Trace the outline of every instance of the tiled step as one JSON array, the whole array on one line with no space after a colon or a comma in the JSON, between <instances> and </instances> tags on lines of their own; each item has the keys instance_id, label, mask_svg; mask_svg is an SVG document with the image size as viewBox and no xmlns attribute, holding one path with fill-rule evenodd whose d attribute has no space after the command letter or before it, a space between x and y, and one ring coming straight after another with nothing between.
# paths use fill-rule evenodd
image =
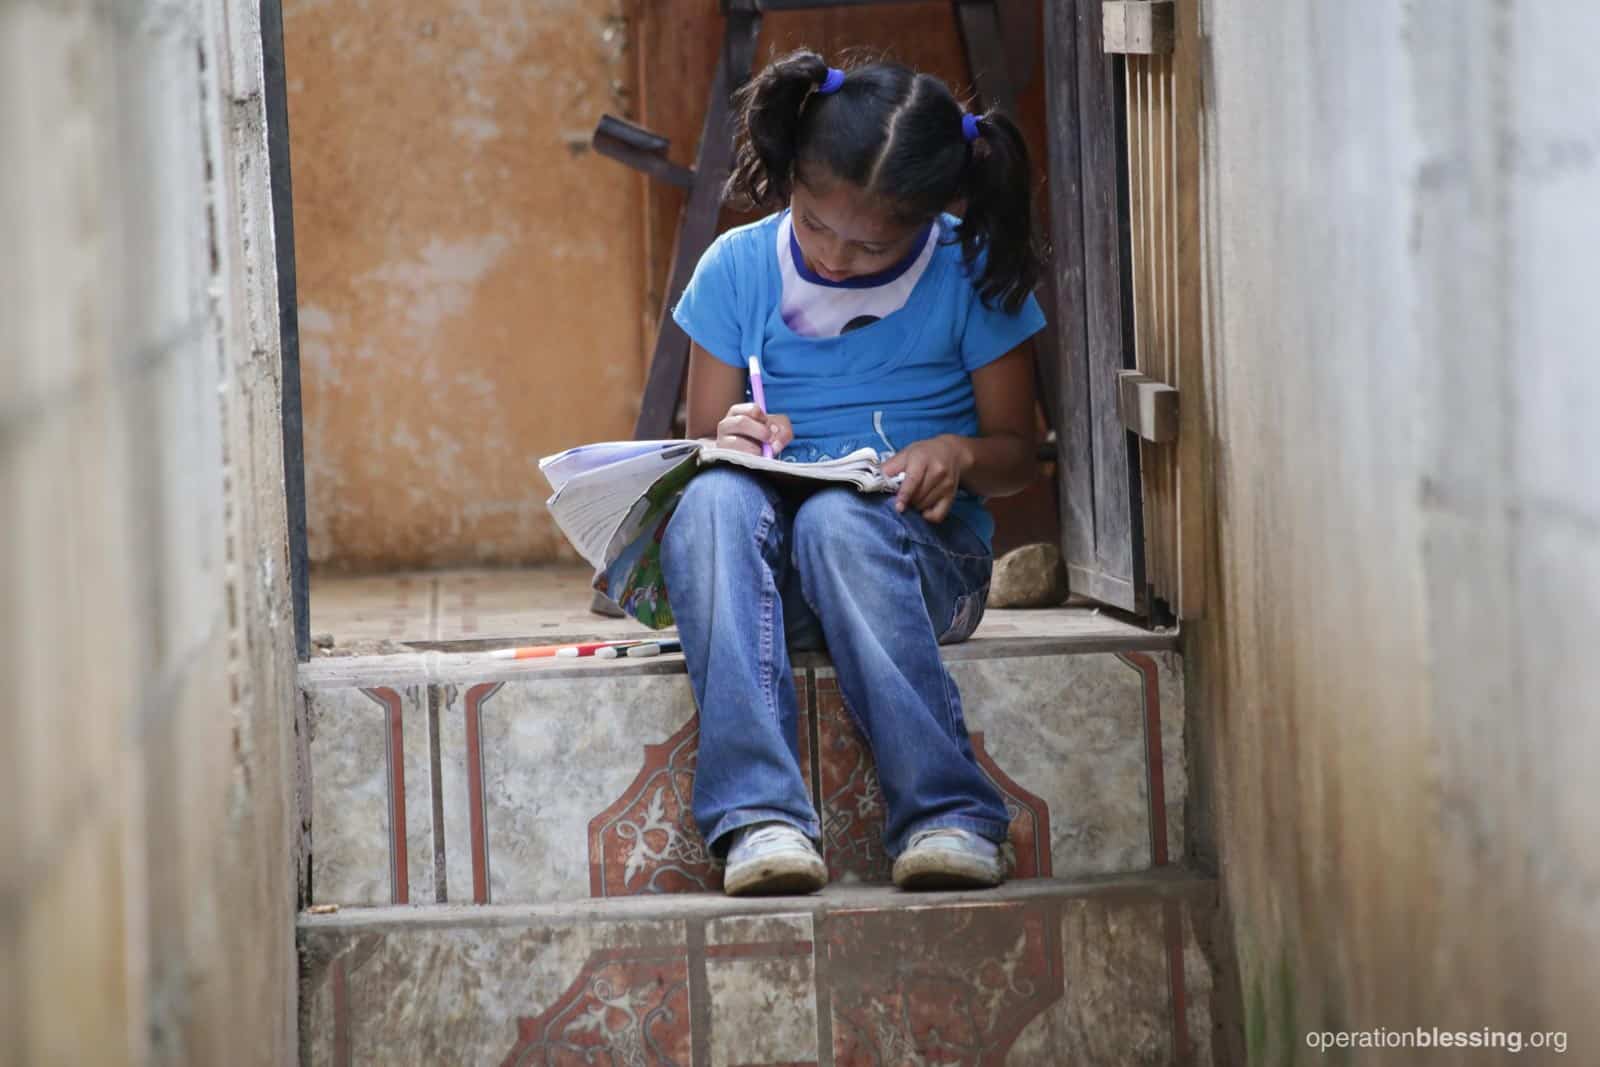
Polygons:
<instances>
[{"instance_id":1,"label":"tiled step","mask_svg":"<svg viewBox=\"0 0 1600 1067\"><path fill-rule=\"evenodd\" d=\"M1215 904L1215 883L1168 869L1163 873L1076 883L1043 878L984 893L915 896L880 887L832 887L820 896L746 901L701 893L547 905L355 909L301 919L303 1064L307 1067L564 1064L714 1065L718 1067L855 1067L918 1064L1108 1067L1211 1065L1211 969L1204 953Z\"/></svg>"},{"instance_id":2,"label":"tiled step","mask_svg":"<svg viewBox=\"0 0 1600 1067\"><path fill-rule=\"evenodd\" d=\"M430 653L314 661L302 667L301 683L309 702L312 900L345 906L435 902L512 904L718 888L721 880L688 816L696 737L696 712L681 660L514 663L467 654ZM1009 800L1017 876L1080 876L1141 871L1180 855L1184 791L1182 668L1170 636L1124 628L1109 635L1102 629L1079 636L970 642L947 651L981 763ZM872 766L825 657L799 659L795 678L803 709L799 742L824 830L824 853L835 880L881 882L888 874L879 836L883 809Z\"/></svg>"}]
</instances>

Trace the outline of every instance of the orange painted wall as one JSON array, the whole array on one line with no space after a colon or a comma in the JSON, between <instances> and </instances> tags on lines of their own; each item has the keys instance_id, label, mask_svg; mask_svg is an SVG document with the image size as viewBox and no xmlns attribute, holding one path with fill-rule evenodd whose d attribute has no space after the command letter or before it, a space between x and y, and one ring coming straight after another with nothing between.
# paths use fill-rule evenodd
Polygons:
<instances>
[{"instance_id":1,"label":"orange painted wall","mask_svg":"<svg viewBox=\"0 0 1600 1067\"><path fill-rule=\"evenodd\" d=\"M589 151L588 138L601 113L628 111L634 70L623 0L411 0L403 5L346 0L290 0L284 4L296 223L310 551L314 563L368 569L483 562L522 563L572 555L547 517L537 457L578 442L629 436L642 382L644 265L642 179Z\"/></svg>"},{"instance_id":2,"label":"orange painted wall","mask_svg":"<svg viewBox=\"0 0 1600 1067\"><path fill-rule=\"evenodd\" d=\"M718 0L416 0L400 6L357 0L285 0L303 380L309 540L313 563L358 570L575 558L547 516L536 458L574 443L630 436L683 197L589 151L588 138L602 112L620 113L673 138L672 157L691 165L723 25ZM847 47L876 48L965 88L969 78L949 0L926 0L883 8L768 15L757 61L805 43L834 56ZM1048 478L1023 497L1000 503L1001 545L1055 536L1055 503ZM1022 116L1041 165L1044 157L1041 61L1022 80ZM1038 41L1036 4L1003 0L1020 31Z\"/></svg>"}]
</instances>

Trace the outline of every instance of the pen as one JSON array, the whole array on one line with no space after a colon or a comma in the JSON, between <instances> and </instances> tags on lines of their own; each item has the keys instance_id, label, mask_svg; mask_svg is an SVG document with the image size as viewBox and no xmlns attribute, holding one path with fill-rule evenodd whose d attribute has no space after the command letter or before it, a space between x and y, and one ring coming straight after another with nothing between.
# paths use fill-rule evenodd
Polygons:
<instances>
[{"instance_id":1,"label":"pen","mask_svg":"<svg viewBox=\"0 0 1600 1067\"><path fill-rule=\"evenodd\" d=\"M758 357L752 354L748 359L748 364L751 392L754 403L763 414L767 413L761 369ZM762 446L762 455L766 458L773 458L773 452L770 440L764 440Z\"/></svg>"},{"instance_id":2,"label":"pen","mask_svg":"<svg viewBox=\"0 0 1600 1067\"><path fill-rule=\"evenodd\" d=\"M631 646L624 651L628 657L646 657L669 653L681 652L681 643L676 640L670 640Z\"/></svg>"},{"instance_id":3,"label":"pen","mask_svg":"<svg viewBox=\"0 0 1600 1067\"><path fill-rule=\"evenodd\" d=\"M626 655L629 650L648 642L636 642L627 644L614 644L597 650L594 654L595 658L604 659L617 658Z\"/></svg>"}]
</instances>

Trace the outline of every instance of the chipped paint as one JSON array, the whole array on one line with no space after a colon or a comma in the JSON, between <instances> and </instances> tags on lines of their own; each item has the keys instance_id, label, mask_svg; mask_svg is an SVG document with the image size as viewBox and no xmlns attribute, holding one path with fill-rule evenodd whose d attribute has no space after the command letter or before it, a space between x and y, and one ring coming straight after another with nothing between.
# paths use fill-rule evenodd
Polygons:
<instances>
[{"instance_id":1,"label":"chipped paint","mask_svg":"<svg viewBox=\"0 0 1600 1067\"><path fill-rule=\"evenodd\" d=\"M285 5L301 312L309 542L313 562L357 568L535 562L559 557L562 542L546 514L536 457L582 441L628 436L640 394L645 336L642 189L636 175L575 145L633 80L623 0L424 0L398 16L387 6L296 0Z\"/></svg>"},{"instance_id":2,"label":"chipped paint","mask_svg":"<svg viewBox=\"0 0 1600 1067\"><path fill-rule=\"evenodd\" d=\"M471 307L476 288L511 246L512 239L503 233L474 238L470 237L448 242L435 237L413 258L387 263L355 279L358 284L379 283L389 308L404 314L417 327L435 327L447 317L464 313Z\"/></svg>"}]
</instances>

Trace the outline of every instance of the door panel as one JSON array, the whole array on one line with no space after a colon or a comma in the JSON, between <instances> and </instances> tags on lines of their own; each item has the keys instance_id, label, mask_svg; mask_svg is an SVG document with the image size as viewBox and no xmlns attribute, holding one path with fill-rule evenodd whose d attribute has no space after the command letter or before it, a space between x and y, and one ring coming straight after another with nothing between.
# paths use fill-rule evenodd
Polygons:
<instances>
[{"instance_id":1,"label":"door panel","mask_svg":"<svg viewBox=\"0 0 1600 1067\"><path fill-rule=\"evenodd\" d=\"M1051 207L1057 313L1061 340L1062 459L1060 477L1064 554L1074 592L1128 611L1144 611L1138 459L1117 411L1117 373L1131 364L1131 296L1127 250L1122 76L1119 59L1102 54L1100 0L1046 0L1046 55L1051 154Z\"/></svg>"}]
</instances>

